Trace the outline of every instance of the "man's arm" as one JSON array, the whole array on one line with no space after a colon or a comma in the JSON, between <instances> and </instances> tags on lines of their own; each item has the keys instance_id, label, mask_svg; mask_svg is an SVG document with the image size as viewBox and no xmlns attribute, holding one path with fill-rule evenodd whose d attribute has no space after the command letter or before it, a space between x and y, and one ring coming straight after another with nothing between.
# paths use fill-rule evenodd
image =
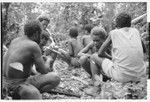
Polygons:
<instances>
[{"instance_id":1,"label":"man's arm","mask_svg":"<svg viewBox=\"0 0 150 102\"><path fill-rule=\"evenodd\" d=\"M36 43L32 48L33 56L35 62L35 66L38 72L42 73L40 74L45 74L49 72L49 65L47 64L49 60L44 64L44 60L43 60L40 48Z\"/></svg>"},{"instance_id":2,"label":"man's arm","mask_svg":"<svg viewBox=\"0 0 150 102\"><path fill-rule=\"evenodd\" d=\"M111 59L111 56L109 55L105 52L108 47L109 47L111 43L111 39L110 34L104 43L103 43L98 52L98 56L101 57L105 57Z\"/></svg>"},{"instance_id":3,"label":"man's arm","mask_svg":"<svg viewBox=\"0 0 150 102\"><path fill-rule=\"evenodd\" d=\"M86 54L91 48L93 46L93 42L90 43L79 52L78 55L78 56L82 57L80 56L86 56L84 55L89 56L90 56L90 54Z\"/></svg>"},{"instance_id":4,"label":"man's arm","mask_svg":"<svg viewBox=\"0 0 150 102\"><path fill-rule=\"evenodd\" d=\"M142 39L141 41L143 49L143 52L146 53L146 48L144 43Z\"/></svg>"},{"instance_id":5,"label":"man's arm","mask_svg":"<svg viewBox=\"0 0 150 102\"><path fill-rule=\"evenodd\" d=\"M85 40L84 42L85 38L84 35L81 40L82 45L85 47Z\"/></svg>"}]
</instances>

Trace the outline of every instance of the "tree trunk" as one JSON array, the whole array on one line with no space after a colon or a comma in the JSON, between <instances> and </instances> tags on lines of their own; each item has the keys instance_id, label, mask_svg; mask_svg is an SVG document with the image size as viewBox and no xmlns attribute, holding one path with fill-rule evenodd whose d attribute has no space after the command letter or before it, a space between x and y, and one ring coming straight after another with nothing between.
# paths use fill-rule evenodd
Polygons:
<instances>
[{"instance_id":1,"label":"tree trunk","mask_svg":"<svg viewBox=\"0 0 150 102\"><path fill-rule=\"evenodd\" d=\"M3 5L5 10L3 14L2 12L2 33L3 37L2 35L4 41L5 38L7 33L7 29L8 15L8 11L10 4L11 3L3 3L1 6Z\"/></svg>"}]
</instances>

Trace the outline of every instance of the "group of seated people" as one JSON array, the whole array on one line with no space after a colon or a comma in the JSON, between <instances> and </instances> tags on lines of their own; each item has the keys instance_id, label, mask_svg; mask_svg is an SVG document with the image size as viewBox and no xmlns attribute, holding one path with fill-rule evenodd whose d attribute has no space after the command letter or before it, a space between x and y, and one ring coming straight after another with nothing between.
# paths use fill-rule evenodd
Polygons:
<instances>
[{"instance_id":1,"label":"group of seated people","mask_svg":"<svg viewBox=\"0 0 150 102\"><path fill-rule=\"evenodd\" d=\"M105 76L106 78L110 78L120 82L139 81L141 77L145 77L146 73L146 68L144 62L144 58L145 49L138 30L131 27L131 16L126 13L120 13L116 18L116 29L112 30L108 35L103 27L99 27L97 26L93 27L90 25L85 26L86 35L83 36L81 42L78 38L79 33L77 27L70 28L69 33L70 38L68 41L68 46L69 52L63 50L58 48L54 48L55 44L49 32L46 28L50 21L47 17L40 17L36 20L32 21L28 21L24 26L24 35L13 40L10 45L3 57L2 81L3 87L8 89L12 91L19 96L19 99L42 99L42 95L39 93L46 92L58 86L60 82L60 76L53 72L53 66L55 59L59 56L66 61L69 65L82 68L89 74L93 85L96 80L97 82L97 78L101 75ZM108 50L111 45L111 55Z\"/></svg>"}]
</instances>

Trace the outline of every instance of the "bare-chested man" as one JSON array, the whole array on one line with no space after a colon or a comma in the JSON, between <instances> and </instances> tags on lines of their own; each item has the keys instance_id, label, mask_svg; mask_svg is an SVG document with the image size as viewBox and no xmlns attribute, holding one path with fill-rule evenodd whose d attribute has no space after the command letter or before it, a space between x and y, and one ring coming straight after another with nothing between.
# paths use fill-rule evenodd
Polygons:
<instances>
[{"instance_id":1,"label":"bare-chested man","mask_svg":"<svg viewBox=\"0 0 150 102\"><path fill-rule=\"evenodd\" d=\"M48 89L51 89L55 87L59 84L60 80L60 78L55 74L51 72L50 71L50 61L49 57L44 64L44 61L42 57L41 50L38 44L40 43L40 35L42 30L41 28L41 24L37 21L29 21L31 22L27 22L24 26L24 35L21 37L14 39L11 43L9 48L7 52L4 56L3 61L3 71L2 69L3 77L3 87L5 87L9 90L11 90L17 94L18 94L21 99L42 99L42 97L39 91L44 92L44 91L48 91ZM30 76L32 66L33 66L34 63L36 67L36 70L40 73L42 73L40 75L32 76Z\"/></svg>"}]
</instances>

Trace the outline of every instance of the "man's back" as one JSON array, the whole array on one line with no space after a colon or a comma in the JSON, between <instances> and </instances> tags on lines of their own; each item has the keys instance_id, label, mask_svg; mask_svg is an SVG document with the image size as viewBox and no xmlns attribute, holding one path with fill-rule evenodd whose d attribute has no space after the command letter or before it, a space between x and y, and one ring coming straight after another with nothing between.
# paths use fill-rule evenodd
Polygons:
<instances>
[{"instance_id":1,"label":"man's back","mask_svg":"<svg viewBox=\"0 0 150 102\"><path fill-rule=\"evenodd\" d=\"M131 76L135 76L143 74L145 70L144 65L143 54L143 50L141 41L139 33L136 29L132 28L120 28L122 29L118 29L114 30L110 33L112 41L113 47L112 52L113 60L115 64L116 67L119 67L120 71L122 71L127 77L127 75Z\"/></svg>"},{"instance_id":2,"label":"man's back","mask_svg":"<svg viewBox=\"0 0 150 102\"><path fill-rule=\"evenodd\" d=\"M32 48L34 48L36 44L36 43L32 41L25 37L19 37L21 38L17 38L13 40L10 46L8 51L7 52L4 57L3 64L3 71L4 76L8 77L9 78L27 78L30 74L31 68L33 64L33 57ZM19 70L16 69L11 67L10 64L12 63L16 63L14 62L18 62L22 64L23 65L23 69L19 69Z\"/></svg>"}]
</instances>

